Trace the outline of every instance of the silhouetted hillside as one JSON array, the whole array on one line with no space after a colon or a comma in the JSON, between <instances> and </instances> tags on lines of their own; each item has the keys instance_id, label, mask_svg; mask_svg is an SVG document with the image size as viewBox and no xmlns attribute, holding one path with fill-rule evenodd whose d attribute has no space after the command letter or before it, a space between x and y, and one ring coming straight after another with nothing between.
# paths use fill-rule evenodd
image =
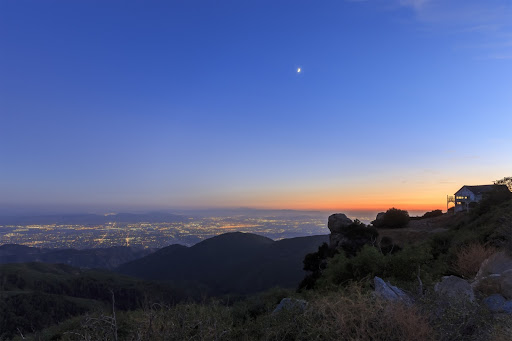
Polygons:
<instances>
[{"instance_id":1,"label":"silhouetted hillside","mask_svg":"<svg viewBox=\"0 0 512 341\"><path fill-rule=\"evenodd\" d=\"M144 281L101 270L83 270L62 264L31 263L0 265L0 339L11 339L18 329L26 331L35 331L77 315L90 311L107 308L111 305L112 293L114 293L116 308L121 310L141 308L145 302L154 302L171 303L192 297L199 297L198 293L191 290L185 291L166 285Z\"/></svg>"},{"instance_id":2,"label":"silhouetted hillside","mask_svg":"<svg viewBox=\"0 0 512 341\"><path fill-rule=\"evenodd\" d=\"M305 254L315 251L322 243L328 240L328 235L294 238L275 241L265 237L247 233L235 232L221 235L208 239L191 247L186 247L179 245L172 245L140 259L122 265L116 270L121 273L145 279L168 281L200 283L209 288L211 294L237 293L250 293L264 290L274 286L289 287L295 287L304 275L302 262Z\"/></svg>"},{"instance_id":3,"label":"silhouetted hillside","mask_svg":"<svg viewBox=\"0 0 512 341\"><path fill-rule=\"evenodd\" d=\"M119 246L107 248L101 248L80 250L72 249L62 249L58 250L42 248L38 248L12 244L0 245L0 264L11 263L37 262L56 263L61 263L71 265L76 267L113 269L121 264L140 258L152 252L152 250L146 249L136 249L128 247Z\"/></svg>"}]
</instances>

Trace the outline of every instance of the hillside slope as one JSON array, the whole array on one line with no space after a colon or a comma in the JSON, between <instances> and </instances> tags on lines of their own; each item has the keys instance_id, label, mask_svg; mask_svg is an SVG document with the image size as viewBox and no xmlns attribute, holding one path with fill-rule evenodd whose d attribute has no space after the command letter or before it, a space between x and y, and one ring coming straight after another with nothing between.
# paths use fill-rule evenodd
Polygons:
<instances>
[{"instance_id":1,"label":"hillside slope","mask_svg":"<svg viewBox=\"0 0 512 341\"><path fill-rule=\"evenodd\" d=\"M247 233L235 232L221 235L208 239L191 247L172 245L147 256L122 265L116 270L120 273L146 279L166 281L176 281L200 283L208 288L210 294L238 293L243 294L261 291L274 286L289 287L295 287L305 275L302 262L306 254L317 250L318 246L329 240L327 235L294 238L275 241L265 237Z\"/></svg>"}]
</instances>

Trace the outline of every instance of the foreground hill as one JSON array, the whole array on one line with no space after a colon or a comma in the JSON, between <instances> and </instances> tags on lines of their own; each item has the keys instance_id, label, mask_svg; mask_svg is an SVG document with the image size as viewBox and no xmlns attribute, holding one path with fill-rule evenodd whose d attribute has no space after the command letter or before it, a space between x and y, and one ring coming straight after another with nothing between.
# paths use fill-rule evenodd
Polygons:
<instances>
[{"instance_id":1,"label":"foreground hill","mask_svg":"<svg viewBox=\"0 0 512 341\"><path fill-rule=\"evenodd\" d=\"M30 247L21 245L12 244L0 245L0 264L11 263L37 262L54 263L62 263L77 267L88 268L97 268L112 269L122 264L147 255L153 250L145 249L138 249L120 246L107 248L101 248L80 250L72 249L61 249L57 250L51 249Z\"/></svg>"},{"instance_id":2,"label":"foreground hill","mask_svg":"<svg viewBox=\"0 0 512 341\"><path fill-rule=\"evenodd\" d=\"M122 265L116 270L120 273L145 279L165 281L186 282L200 284L208 288L209 294L239 293L243 294L261 291L275 286L288 287L296 287L297 283L304 277L303 264L304 255L317 250L321 244L328 241L328 235L323 235L285 239L277 241L254 234L235 232L221 235L205 240L191 247L172 245L147 256Z\"/></svg>"},{"instance_id":3,"label":"foreground hill","mask_svg":"<svg viewBox=\"0 0 512 341\"><path fill-rule=\"evenodd\" d=\"M0 264L0 339L11 339L20 329L24 332L32 332L78 315L89 312L107 309L112 306L112 294L115 295L115 309L126 310L141 308L147 302L173 303L191 297L197 297L197 293L190 291L185 291L166 285L139 280L103 270L85 270L62 264L32 263Z\"/></svg>"}]
</instances>

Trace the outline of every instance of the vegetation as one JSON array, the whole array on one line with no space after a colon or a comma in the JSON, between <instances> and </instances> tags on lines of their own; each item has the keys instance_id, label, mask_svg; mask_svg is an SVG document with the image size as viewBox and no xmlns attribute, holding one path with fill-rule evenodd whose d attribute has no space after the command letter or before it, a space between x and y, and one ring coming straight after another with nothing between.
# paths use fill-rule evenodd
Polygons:
<instances>
[{"instance_id":1,"label":"vegetation","mask_svg":"<svg viewBox=\"0 0 512 341\"><path fill-rule=\"evenodd\" d=\"M511 192L512 192L512 177L505 177L502 179L494 181L494 184L497 185L506 185Z\"/></svg>"},{"instance_id":2,"label":"vegetation","mask_svg":"<svg viewBox=\"0 0 512 341\"><path fill-rule=\"evenodd\" d=\"M474 278L484 260L488 259L489 257L497 252L496 248L492 246L487 246L477 243L471 243L460 248L456 254L456 258L454 264L454 272L464 279Z\"/></svg>"},{"instance_id":3,"label":"vegetation","mask_svg":"<svg viewBox=\"0 0 512 341\"><path fill-rule=\"evenodd\" d=\"M373 221L372 224L374 227L381 228L401 228L405 227L408 223L410 219L409 215L407 211L395 208L389 208L383 216Z\"/></svg>"},{"instance_id":4,"label":"vegetation","mask_svg":"<svg viewBox=\"0 0 512 341\"><path fill-rule=\"evenodd\" d=\"M423 218L431 218L438 217L443 215L442 211L439 209L431 211L425 213L422 217Z\"/></svg>"},{"instance_id":5,"label":"vegetation","mask_svg":"<svg viewBox=\"0 0 512 341\"><path fill-rule=\"evenodd\" d=\"M446 299L440 300L433 291L433 286L442 276L453 274L467 278L473 277L484 259L501 255L512 245L512 200L492 204L489 209L434 218L443 220L446 230L421 241L390 249L394 242L382 239L380 243L368 242L354 253L352 248L332 250L325 243L304 258L304 268L310 272L297 292L276 289L245 297L224 296L185 301L173 290L159 287L154 284L101 272L90 272L64 266L30 264L0 268L0 294L3 314L0 319L4 339L21 339L40 340L377 340L473 340L492 341L509 340L511 331L512 316L493 316L479 304ZM372 276L378 276L406 290L415 301L414 305L384 302L372 295ZM284 296L308 301L306 307L296 306L276 312L275 308ZM376 236L363 224L357 222L347 234L356 241L362 236ZM478 288L484 294L489 288L482 286ZM494 264L492 260L487 262L489 268Z\"/></svg>"}]
</instances>

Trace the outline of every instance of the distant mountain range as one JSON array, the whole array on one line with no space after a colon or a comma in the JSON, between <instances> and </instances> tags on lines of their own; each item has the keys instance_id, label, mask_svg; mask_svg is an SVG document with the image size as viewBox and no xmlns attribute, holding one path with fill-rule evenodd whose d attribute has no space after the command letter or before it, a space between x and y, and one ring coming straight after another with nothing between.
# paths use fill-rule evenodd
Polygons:
<instances>
[{"instance_id":1,"label":"distant mountain range","mask_svg":"<svg viewBox=\"0 0 512 341\"><path fill-rule=\"evenodd\" d=\"M9 244L0 246L0 264L36 262L51 263L59 263L81 268L100 268L113 270L122 274L144 279L171 282L172 286L198 288L207 295L218 295L230 293L247 294L265 290L275 286L290 288L295 288L305 275L302 262L306 254L316 251L321 244L328 241L328 235L322 235L284 239L277 241L255 234L235 232L224 234L207 239L191 247L176 244L154 251L119 246L115 247L79 250L73 249L48 249Z\"/></svg>"},{"instance_id":2,"label":"distant mountain range","mask_svg":"<svg viewBox=\"0 0 512 341\"><path fill-rule=\"evenodd\" d=\"M153 251L148 249L137 249L121 246L80 250L72 249L58 249L60 250L31 247L20 245L10 244L0 245L0 264L11 263L39 262L50 263L60 263L82 268L94 268L113 269L122 264L147 255Z\"/></svg>"},{"instance_id":3,"label":"distant mountain range","mask_svg":"<svg viewBox=\"0 0 512 341\"><path fill-rule=\"evenodd\" d=\"M58 224L65 225L99 225L111 222L120 223L139 223L143 222L152 223L181 222L186 220L188 218L178 215L161 212L151 212L142 214L122 213L106 215L88 214L51 215L25 216L0 216L0 225L32 225Z\"/></svg>"},{"instance_id":4,"label":"distant mountain range","mask_svg":"<svg viewBox=\"0 0 512 341\"><path fill-rule=\"evenodd\" d=\"M76 250L72 249L58 250L44 249L11 244L0 246L0 263L11 263L0 265L0 339L12 339L20 330L38 330L77 315L100 309L111 302L114 292L116 309L122 310L139 308L150 302L169 304L189 299L198 300L206 296L232 294L236 296L258 292L275 287L296 288L305 275L302 262L306 254L315 251L323 243L328 241L328 235L291 238L277 241L254 234L234 232L207 239L191 247L172 245L149 254L147 250L135 250L128 247L115 247L103 249ZM116 268L117 273L108 270L86 269L82 268Z\"/></svg>"},{"instance_id":5,"label":"distant mountain range","mask_svg":"<svg viewBox=\"0 0 512 341\"><path fill-rule=\"evenodd\" d=\"M142 258L121 265L116 271L128 275L149 280L171 281L177 283L202 286L208 288L208 293L214 295L232 293L247 294L265 290L275 286L291 288L296 287L305 274L303 270L303 260L306 254L316 251L321 244L328 241L328 235L323 235L285 239L277 241L261 236L248 233L234 232L220 235L203 241L191 247L187 247L180 245L172 245L159 250Z\"/></svg>"}]
</instances>

